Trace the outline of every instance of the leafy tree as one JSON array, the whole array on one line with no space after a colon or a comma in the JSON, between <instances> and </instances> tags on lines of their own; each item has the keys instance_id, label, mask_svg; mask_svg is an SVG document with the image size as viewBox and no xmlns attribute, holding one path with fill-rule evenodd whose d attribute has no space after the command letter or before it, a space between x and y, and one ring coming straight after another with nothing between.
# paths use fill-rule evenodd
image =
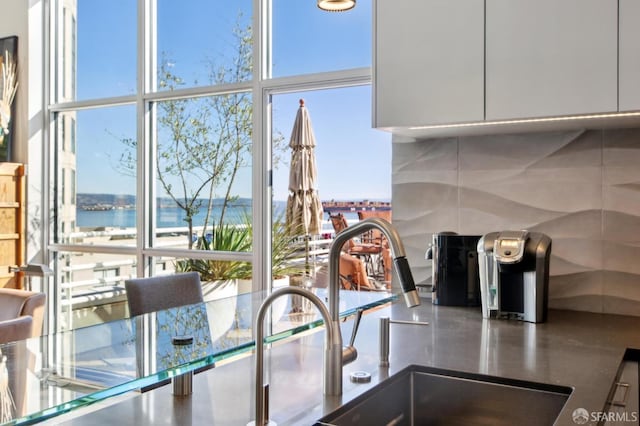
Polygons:
<instances>
[{"instance_id":1,"label":"leafy tree","mask_svg":"<svg viewBox=\"0 0 640 426\"><path fill-rule=\"evenodd\" d=\"M229 207L238 197L233 194L233 186L241 168L250 166L251 152L253 105L250 92L241 92L205 97L172 99L154 104L158 124L156 158L156 177L163 190L184 213L188 229L189 249L193 248L193 218L205 207L205 216L201 238L205 237L208 228L224 224ZM233 34L235 49L232 59L225 65L218 65L215 60L208 60L208 78L211 85L250 80L252 76L252 28L236 24ZM174 72L172 62L164 55L158 74L158 85L169 92L185 86L185 81ZM122 139L123 143L129 148L122 155L117 169L131 172L136 170L135 139ZM284 137L277 132L274 138L274 153L284 150ZM218 216L214 218L214 204L217 199L222 199Z\"/></svg>"}]
</instances>

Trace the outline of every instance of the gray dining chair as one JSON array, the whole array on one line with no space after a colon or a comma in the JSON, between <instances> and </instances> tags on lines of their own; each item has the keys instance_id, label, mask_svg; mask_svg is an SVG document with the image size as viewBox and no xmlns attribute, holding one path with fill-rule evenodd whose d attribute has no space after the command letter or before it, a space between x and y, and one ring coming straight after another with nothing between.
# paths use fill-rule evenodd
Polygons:
<instances>
[{"instance_id":1,"label":"gray dining chair","mask_svg":"<svg viewBox=\"0 0 640 426\"><path fill-rule=\"evenodd\" d=\"M125 280L125 288L131 317L162 310L204 302L200 278L198 272L187 272L169 275ZM140 392L146 392L170 383L172 379L167 379L152 385L142 387ZM182 381L176 381L180 376L174 378L174 393L184 392ZM215 367L213 365L195 369L196 373ZM189 377L189 387L193 373L186 373Z\"/></svg>"},{"instance_id":2,"label":"gray dining chair","mask_svg":"<svg viewBox=\"0 0 640 426\"><path fill-rule=\"evenodd\" d=\"M187 305L203 302L202 288L198 272L185 272L171 275L131 279L125 280L125 286L130 314L131 317L151 312Z\"/></svg>"}]
</instances>

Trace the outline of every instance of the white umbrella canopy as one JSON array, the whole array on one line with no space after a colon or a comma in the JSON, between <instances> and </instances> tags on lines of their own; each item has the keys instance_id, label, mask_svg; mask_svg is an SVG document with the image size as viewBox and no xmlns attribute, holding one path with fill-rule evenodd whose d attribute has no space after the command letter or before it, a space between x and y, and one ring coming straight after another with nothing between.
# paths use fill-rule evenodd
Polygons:
<instances>
[{"instance_id":1,"label":"white umbrella canopy","mask_svg":"<svg viewBox=\"0 0 640 426\"><path fill-rule=\"evenodd\" d=\"M317 171L314 151L316 143L310 117L302 99L294 123L289 145L292 151L289 179L289 196L287 201L286 216L287 223L295 230L306 235L316 235L321 233L323 210L316 186L317 182Z\"/></svg>"}]
</instances>

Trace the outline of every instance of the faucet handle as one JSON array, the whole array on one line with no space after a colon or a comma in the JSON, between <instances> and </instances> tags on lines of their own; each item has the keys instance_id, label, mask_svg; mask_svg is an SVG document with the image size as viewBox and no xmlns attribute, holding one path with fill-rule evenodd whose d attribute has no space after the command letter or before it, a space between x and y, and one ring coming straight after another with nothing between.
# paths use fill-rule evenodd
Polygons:
<instances>
[{"instance_id":1,"label":"faucet handle","mask_svg":"<svg viewBox=\"0 0 640 426\"><path fill-rule=\"evenodd\" d=\"M354 320L354 324L349 345L349 346L353 346L359 326L364 310L361 308L359 308L356 313L356 317Z\"/></svg>"},{"instance_id":2,"label":"faucet handle","mask_svg":"<svg viewBox=\"0 0 640 426\"><path fill-rule=\"evenodd\" d=\"M264 417L267 422L269 422L269 384L267 383L263 385L263 392L264 398L263 407Z\"/></svg>"},{"instance_id":3,"label":"faucet handle","mask_svg":"<svg viewBox=\"0 0 640 426\"><path fill-rule=\"evenodd\" d=\"M359 326L364 310L360 308L357 310L353 328L349 344L348 346L343 347L342 354L342 364L345 365L351 363L357 359L357 350L354 345L354 343Z\"/></svg>"}]
</instances>

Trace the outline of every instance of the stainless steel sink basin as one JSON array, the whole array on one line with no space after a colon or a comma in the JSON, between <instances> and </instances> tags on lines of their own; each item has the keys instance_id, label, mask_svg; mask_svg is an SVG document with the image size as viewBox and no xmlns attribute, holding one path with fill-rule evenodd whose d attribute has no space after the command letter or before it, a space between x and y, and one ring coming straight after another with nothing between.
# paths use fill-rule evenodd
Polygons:
<instances>
[{"instance_id":1,"label":"stainless steel sink basin","mask_svg":"<svg viewBox=\"0 0 640 426\"><path fill-rule=\"evenodd\" d=\"M485 425L489 426L508 425L553 425L572 390L568 387L514 380L491 376L464 373L421 366L412 365L397 373L368 391L319 420L315 425L394 425Z\"/></svg>"}]
</instances>

